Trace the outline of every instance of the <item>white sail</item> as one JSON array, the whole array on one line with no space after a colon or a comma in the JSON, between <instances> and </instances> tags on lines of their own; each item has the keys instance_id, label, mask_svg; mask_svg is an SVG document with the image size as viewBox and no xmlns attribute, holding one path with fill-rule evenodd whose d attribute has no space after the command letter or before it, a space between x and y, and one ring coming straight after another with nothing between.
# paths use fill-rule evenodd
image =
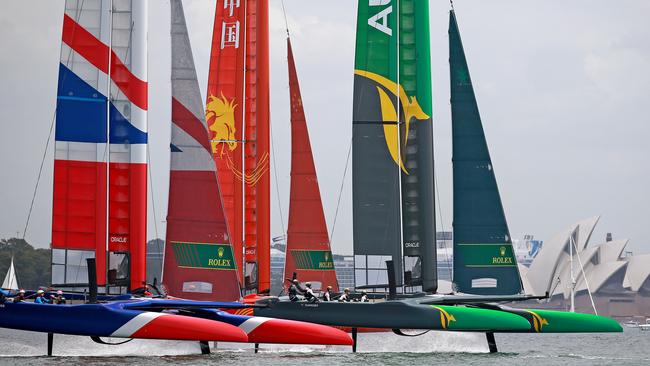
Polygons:
<instances>
[{"instance_id":1,"label":"white sail","mask_svg":"<svg viewBox=\"0 0 650 366\"><path fill-rule=\"evenodd\" d=\"M12 258L11 263L7 273L4 279L2 286L3 289L18 290L18 285L15 272L14 266L13 257Z\"/></svg>"}]
</instances>

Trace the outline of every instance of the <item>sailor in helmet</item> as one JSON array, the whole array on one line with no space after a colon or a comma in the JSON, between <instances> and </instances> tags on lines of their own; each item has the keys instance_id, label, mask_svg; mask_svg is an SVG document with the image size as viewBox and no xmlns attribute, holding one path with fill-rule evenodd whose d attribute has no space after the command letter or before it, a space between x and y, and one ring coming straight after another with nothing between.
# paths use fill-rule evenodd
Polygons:
<instances>
[{"instance_id":1,"label":"sailor in helmet","mask_svg":"<svg viewBox=\"0 0 650 366\"><path fill-rule=\"evenodd\" d=\"M326 302L332 301L331 295L332 297L332 286L327 286L327 288L325 292L323 294L323 301L328 301Z\"/></svg>"},{"instance_id":2,"label":"sailor in helmet","mask_svg":"<svg viewBox=\"0 0 650 366\"><path fill-rule=\"evenodd\" d=\"M349 288L345 288L343 294L339 296L338 301L341 302L350 302L350 292Z\"/></svg>"},{"instance_id":3,"label":"sailor in helmet","mask_svg":"<svg viewBox=\"0 0 650 366\"><path fill-rule=\"evenodd\" d=\"M369 299L366 291L362 291L362 295L360 299L360 302L369 302Z\"/></svg>"},{"instance_id":4,"label":"sailor in helmet","mask_svg":"<svg viewBox=\"0 0 650 366\"><path fill-rule=\"evenodd\" d=\"M25 300L25 291L24 289L20 289L18 293L19 294L15 296L13 300L14 303L24 302Z\"/></svg>"},{"instance_id":5,"label":"sailor in helmet","mask_svg":"<svg viewBox=\"0 0 650 366\"><path fill-rule=\"evenodd\" d=\"M311 282L306 282L305 287L306 285L306 289L304 295L305 299L310 302L318 302L318 298L317 297L314 293L313 291Z\"/></svg>"},{"instance_id":6,"label":"sailor in helmet","mask_svg":"<svg viewBox=\"0 0 650 366\"><path fill-rule=\"evenodd\" d=\"M59 305L66 304L66 300L63 294L62 290L58 290L55 297L53 299L53 303Z\"/></svg>"},{"instance_id":7,"label":"sailor in helmet","mask_svg":"<svg viewBox=\"0 0 650 366\"><path fill-rule=\"evenodd\" d=\"M294 302L299 300L298 295L297 297L299 290L299 282L297 279L293 279L292 282L291 286L289 288L288 293L290 301Z\"/></svg>"},{"instance_id":8,"label":"sailor in helmet","mask_svg":"<svg viewBox=\"0 0 650 366\"><path fill-rule=\"evenodd\" d=\"M51 301L44 297L45 293L42 289L39 289L36 294L36 299L35 297L34 303L41 304L46 304L51 303L49 302Z\"/></svg>"}]
</instances>

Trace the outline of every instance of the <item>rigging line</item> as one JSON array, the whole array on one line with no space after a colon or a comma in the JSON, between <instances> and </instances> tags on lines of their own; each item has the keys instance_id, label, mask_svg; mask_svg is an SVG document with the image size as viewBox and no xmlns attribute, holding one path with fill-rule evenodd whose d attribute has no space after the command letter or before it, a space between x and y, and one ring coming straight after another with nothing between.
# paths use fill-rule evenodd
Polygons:
<instances>
[{"instance_id":1,"label":"rigging line","mask_svg":"<svg viewBox=\"0 0 650 366\"><path fill-rule=\"evenodd\" d=\"M30 206L26 222L23 233L22 239L25 239L34 205L37 194L38 189L41 178L44 165L52 135L53 129L55 124L56 116L56 107L51 123L46 144L44 151L38 174L37 179L32 197Z\"/></svg>"},{"instance_id":2,"label":"rigging line","mask_svg":"<svg viewBox=\"0 0 650 366\"><path fill-rule=\"evenodd\" d=\"M589 285L588 280L585 274L583 265L574 240L572 239L570 240L571 244L575 250L574 253L576 253L576 257L578 258L578 263L579 263L582 275L585 282L586 287L591 303L592 307L596 316L598 314L593 298ZM575 291L575 288L572 290Z\"/></svg>"},{"instance_id":3,"label":"rigging line","mask_svg":"<svg viewBox=\"0 0 650 366\"><path fill-rule=\"evenodd\" d=\"M344 170L338 197L337 204L334 217L329 239L331 244L334 234L341 201L342 196L346 177L348 169L351 154L352 144L352 140L351 138L347 154L345 167Z\"/></svg>"},{"instance_id":4,"label":"rigging line","mask_svg":"<svg viewBox=\"0 0 650 366\"><path fill-rule=\"evenodd\" d=\"M436 201L438 208L438 215L440 222L441 231L445 233L445 229L440 200L439 186L437 176L434 170L434 177L435 193L437 197ZM444 247L445 259L448 269L450 279L453 279L453 275L451 261L449 256L449 252L446 244ZM437 238L435 239L437 247ZM437 236L437 232L433 235ZM453 242L453 236L452 238L452 244ZM434 154L435 157L435 151Z\"/></svg>"},{"instance_id":5,"label":"rigging line","mask_svg":"<svg viewBox=\"0 0 650 366\"><path fill-rule=\"evenodd\" d=\"M157 219L155 203L155 198L153 182L152 175L152 168L150 156L150 149L146 148L147 158L147 167L149 178L149 183L151 198L152 209L153 215L154 224L155 238L160 250L160 245L158 241L159 238L157 224Z\"/></svg>"},{"instance_id":6,"label":"rigging line","mask_svg":"<svg viewBox=\"0 0 650 366\"><path fill-rule=\"evenodd\" d=\"M278 206L279 213L280 215L280 219L282 230L283 235L286 235L286 230L285 230L283 213L279 188L279 182L278 178L276 157L275 148L275 143L273 138L272 125L273 124L269 123L269 127L271 142L272 155L273 169L275 180L275 184Z\"/></svg>"},{"instance_id":7,"label":"rigging line","mask_svg":"<svg viewBox=\"0 0 650 366\"><path fill-rule=\"evenodd\" d=\"M443 211L441 205L441 197L439 191L438 176L436 173L435 165L434 163L433 177L434 175L435 197L434 198L438 207L438 215L440 222L440 227L442 232L445 232L445 228L443 216ZM453 281L453 268L449 254L449 251L446 245L444 247L445 259L448 269L450 280ZM432 151L434 158L436 155L435 151L436 149L436 145L434 142L432 145ZM437 248L437 233L434 233L434 240ZM452 233L452 249L453 247L453 231ZM437 263L437 257L436 260Z\"/></svg>"},{"instance_id":8,"label":"rigging line","mask_svg":"<svg viewBox=\"0 0 650 366\"><path fill-rule=\"evenodd\" d=\"M22 240L25 240L27 230L28 230L30 220L38 190L39 185L45 161L56 119L56 115L57 109L56 105L55 105L50 128L43 155L38 174L37 179L32 197L31 202L22 236ZM75 17L77 21L79 20L81 11L82 11L84 6L85 0L81 0L81 5L77 9ZM66 66L68 66L72 57L72 48L70 47L68 54L66 58ZM76 30L76 25L72 30L73 37ZM67 73L62 80L63 84L67 76Z\"/></svg>"},{"instance_id":9,"label":"rigging line","mask_svg":"<svg viewBox=\"0 0 650 366\"><path fill-rule=\"evenodd\" d=\"M290 38L290 35L289 30L287 17L285 9L284 0L281 0L282 9L285 23L285 27L287 35L287 38Z\"/></svg>"}]
</instances>

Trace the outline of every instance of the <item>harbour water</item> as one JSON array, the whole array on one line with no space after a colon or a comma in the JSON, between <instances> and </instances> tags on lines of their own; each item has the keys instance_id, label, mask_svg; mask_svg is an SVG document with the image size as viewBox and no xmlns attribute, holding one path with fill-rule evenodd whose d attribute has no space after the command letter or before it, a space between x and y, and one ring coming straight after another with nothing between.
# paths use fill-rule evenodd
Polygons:
<instances>
[{"instance_id":1,"label":"harbour water","mask_svg":"<svg viewBox=\"0 0 650 366\"><path fill-rule=\"evenodd\" d=\"M55 335L54 357L44 357L46 350L46 334L0 329L0 364L45 365L65 364L70 365L108 365L128 363L134 365L197 365L202 364L237 365L279 364L338 365L360 364L371 365L379 364L390 365L513 365L650 365L650 332L626 328L624 333L612 334L506 334L496 335L500 353L489 355L484 335L474 334L433 332L417 337L399 337L391 333L359 335L359 352L354 355L348 347L262 345L260 353L255 355L250 345L226 344L220 343L210 356L200 355L198 344L193 342L149 341L135 340L120 346L110 346L95 344L87 337Z\"/></svg>"}]
</instances>

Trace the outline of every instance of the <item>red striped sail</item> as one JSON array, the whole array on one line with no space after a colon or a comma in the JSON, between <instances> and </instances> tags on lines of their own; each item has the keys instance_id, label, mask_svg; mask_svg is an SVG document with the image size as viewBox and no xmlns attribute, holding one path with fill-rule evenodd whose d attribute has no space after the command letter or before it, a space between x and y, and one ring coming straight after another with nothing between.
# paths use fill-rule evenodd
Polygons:
<instances>
[{"instance_id":1,"label":"red striped sail","mask_svg":"<svg viewBox=\"0 0 650 366\"><path fill-rule=\"evenodd\" d=\"M241 297L237 276L238 264L235 260L229 237L217 179L215 162L212 156L207 127L181 1L171 0L172 64L172 120L170 178L166 242L164 262L163 282L170 295L193 300L236 301Z\"/></svg>"},{"instance_id":2,"label":"red striped sail","mask_svg":"<svg viewBox=\"0 0 650 366\"><path fill-rule=\"evenodd\" d=\"M67 0L65 5L57 98L56 146L54 171L52 249L52 283L66 285L84 285L87 281L86 258L96 257L98 284L134 289L142 286L145 280L146 213L147 85L147 22L147 1L94 1L90 2Z\"/></svg>"},{"instance_id":3,"label":"red striped sail","mask_svg":"<svg viewBox=\"0 0 650 366\"><path fill-rule=\"evenodd\" d=\"M270 284L270 191L269 168L269 129L268 0L218 0L216 6L209 74L206 113L214 157L217 164L219 182L228 226L237 263L244 263L238 277L247 290L268 291Z\"/></svg>"},{"instance_id":4,"label":"red striped sail","mask_svg":"<svg viewBox=\"0 0 650 366\"><path fill-rule=\"evenodd\" d=\"M315 166L302 101L291 44L287 38L289 67L289 77L291 108L291 133L292 143L290 200L285 273L285 278L292 278L294 271L301 282L320 282L323 289L331 285L334 292L338 291L338 286L323 209Z\"/></svg>"}]
</instances>

